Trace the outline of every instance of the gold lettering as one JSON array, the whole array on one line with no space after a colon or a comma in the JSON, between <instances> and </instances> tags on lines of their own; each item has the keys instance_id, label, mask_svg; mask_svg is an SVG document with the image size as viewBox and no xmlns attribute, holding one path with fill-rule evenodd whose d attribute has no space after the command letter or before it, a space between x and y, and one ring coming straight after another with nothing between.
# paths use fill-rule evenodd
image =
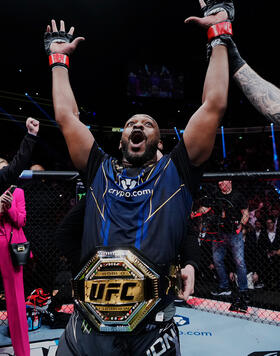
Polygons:
<instances>
[{"instance_id":1,"label":"gold lettering","mask_svg":"<svg viewBox=\"0 0 280 356\"><path fill-rule=\"evenodd\" d=\"M85 281L85 302L96 304L111 305L133 303L141 302L144 301L144 281L136 279L97 279L95 280Z\"/></svg>"},{"instance_id":2,"label":"gold lettering","mask_svg":"<svg viewBox=\"0 0 280 356\"><path fill-rule=\"evenodd\" d=\"M126 277L130 277L131 275L131 273L127 271L98 271L95 276L96 277L113 277L111 276L119 277L123 276Z\"/></svg>"}]
</instances>

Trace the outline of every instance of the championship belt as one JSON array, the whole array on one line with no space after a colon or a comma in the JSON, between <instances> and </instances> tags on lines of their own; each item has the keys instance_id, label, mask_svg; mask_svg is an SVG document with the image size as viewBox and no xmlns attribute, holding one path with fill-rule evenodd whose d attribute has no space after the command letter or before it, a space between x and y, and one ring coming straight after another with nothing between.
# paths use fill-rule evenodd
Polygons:
<instances>
[{"instance_id":1,"label":"championship belt","mask_svg":"<svg viewBox=\"0 0 280 356\"><path fill-rule=\"evenodd\" d=\"M87 320L101 332L132 332L140 322L150 314L153 309L157 306L164 296L172 294L173 296L181 288L179 274L179 268L173 265L168 268L168 273L164 275L158 271L159 268L140 255L139 251L131 248L105 248L103 247L98 249L96 253L86 264L74 279L74 301L78 309Z\"/></svg>"}]
</instances>

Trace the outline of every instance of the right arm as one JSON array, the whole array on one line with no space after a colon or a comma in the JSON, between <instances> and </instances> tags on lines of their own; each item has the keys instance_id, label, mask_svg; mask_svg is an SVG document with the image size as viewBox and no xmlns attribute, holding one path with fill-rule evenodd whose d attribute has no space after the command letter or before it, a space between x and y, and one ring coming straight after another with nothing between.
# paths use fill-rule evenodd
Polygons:
<instances>
[{"instance_id":1,"label":"right arm","mask_svg":"<svg viewBox=\"0 0 280 356\"><path fill-rule=\"evenodd\" d=\"M230 73L244 94L253 106L268 119L276 124L280 124L280 90L274 85L264 79L253 70L244 60L241 56L235 43L230 37L227 44L228 49Z\"/></svg>"},{"instance_id":2,"label":"right arm","mask_svg":"<svg viewBox=\"0 0 280 356\"><path fill-rule=\"evenodd\" d=\"M83 170L86 168L90 151L94 142L94 139L91 133L88 129L79 119L79 114L77 104L71 87L67 68L55 65L52 69L52 90L55 118L61 130L66 142L73 163L78 169ZM60 21L60 32L58 33L56 22L52 19L52 29L49 25L45 34L45 48L48 55L58 53L69 56L76 48L79 42L85 39L81 37L76 38L71 42L72 37L74 30L72 26L67 34L65 32L65 26L63 21Z\"/></svg>"},{"instance_id":3,"label":"right arm","mask_svg":"<svg viewBox=\"0 0 280 356\"><path fill-rule=\"evenodd\" d=\"M246 63L234 74L233 78L236 82L245 95L254 107L268 119L276 124L280 124L280 89L271 83L265 80L260 76Z\"/></svg>"},{"instance_id":4,"label":"right arm","mask_svg":"<svg viewBox=\"0 0 280 356\"><path fill-rule=\"evenodd\" d=\"M54 67L52 73L52 90L55 118L59 126L66 141L71 158L76 168L83 170L86 168L88 159L94 140L93 136L89 130L79 119L79 113L75 98L71 88L67 69L60 67Z\"/></svg>"}]
</instances>

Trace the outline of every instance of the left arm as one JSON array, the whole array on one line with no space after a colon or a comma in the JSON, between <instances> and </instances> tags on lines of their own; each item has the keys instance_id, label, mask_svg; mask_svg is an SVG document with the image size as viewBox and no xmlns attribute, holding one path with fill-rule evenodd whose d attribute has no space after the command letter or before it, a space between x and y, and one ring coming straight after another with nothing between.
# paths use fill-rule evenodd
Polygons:
<instances>
[{"instance_id":1,"label":"left arm","mask_svg":"<svg viewBox=\"0 0 280 356\"><path fill-rule=\"evenodd\" d=\"M227 104L229 77L228 66L227 47L219 45L213 48L213 49L205 80L203 92L203 101L202 105L194 114L191 118L186 127L183 136L184 142L189 155L190 160L193 165L198 166L205 162L210 157L215 141L217 129L226 109Z\"/></svg>"},{"instance_id":2,"label":"left arm","mask_svg":"<svg viewBox=\"0 0 280 356\"><path fill-rule=\"evenodd\" d=\"M17 152L8 166L4 167L0 170L0 194L4 192L9 186L17 181L18 177L24 169L26 169L30 166L32 154L35 145L38 139L37 134L39 130L39 121L29 117L26 121L26 125L28 132L23 139Z\"/></svg>"},{"instance_id":3,"label":"left arm","mask_svg":"<svg viewBox=\"0 0 280 356\"><path fill-rule=\"evenodd\" d=\"M228 95L229 75L229 71L227 49L224 45L213 46L204 84L202 100L202 105L194 114L189 121L184 131L183 136L184 143L191 163L195 166L199 166L207 160L210 156L214 145L217 129L226 109ZM181 276L183 283L182 290L178 296L186 301L194 291L195 271L194 266L185 261L181 270ZM215 15L207 16L203 19L191 17L184 22L193 21L207 28L218 22L225 21L228 17L227 12L221 11ZM204 0L200 0L200 4L202 9L206 7Z\"/></svg>"},{"instance_id":4,"label":"left arm","mask_svg":"<svg viewBox=\"0 0 280 356\"><path fill-rule=\"evenodd\" d=\"M229 79L229 69L227 48L225 42L216 37L212 36L209 40L209 44L211 48L211 55L204 83L202 99L202 104L198 110L193 114L186 127L183 134L183 138L191 163L195 166L199 166L209 158L212 152L216 136L216 132L227 106ZM234 10L233 3L229 1L228 3L224 2L212 1L199 0L199 1L204 18L194 17L190 17L184 21L187 23L194 22L207 30L214 25L219 24L225 24L233 20L234 16ZM219 35L226 33L222 31Z\"/></svg>"},{"instance_id":5,"label":"left arm","mask_svg":"<svg viewBox=\"0 0 280 356\"><path fill-rule=\"evenodd\" d=\"M238 235L242 230L242 226L247 224L248 221L250 216L249 211L249 209L247 208L245 209L241 209L241 213L242 215L239 226L237 227L236 232Z\"/></svg>"},{"instance_id":6,"label":"left arm","mask_svg":"<svg viewBox=\"0 0 280 356\"><path fill-rule=\"evenodd\" d=\"M246 209L242 209L241 211L242 215L241 221L240 221L242 225L246 225L249 219L249 210L247 207Z\"/></svg>"},{"instance_id":7,"label":"left arm","mask_svg":"<svg viewBox=\"0 0 280 356\"><path fill-rule=\"evenodd\" d=\"M181 265L185 267L181 269L181 277L183 285L178 297L187 301L188 297L194 292L195 276L195 270L199 270L200 254L200 250L198 242L198 237L194 228L193 230L191 219L188 224L190 224L187 236L183 240L181 248Z\"/></svg>"}]
</instances>

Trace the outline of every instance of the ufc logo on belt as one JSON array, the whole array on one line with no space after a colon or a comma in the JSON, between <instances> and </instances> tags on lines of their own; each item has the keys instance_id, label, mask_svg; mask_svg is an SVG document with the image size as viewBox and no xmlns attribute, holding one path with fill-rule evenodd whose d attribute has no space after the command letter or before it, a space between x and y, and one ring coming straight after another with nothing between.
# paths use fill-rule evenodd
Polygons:
<instances>
[{"instance_id":1,"label":"ufc logo on belt","mask_svg":"<svg viewBox=\"0 0 280 356\"><path fill-rule=\"evenodd\" d=\"M102 279L100 280L93 280L85 282L85 302L97 304L101 304L112 305L118 304L133 303L140 302L144 300L144 281L135 279L129 281L120 279L114 279L106 280Z\"/></svg>"}]
</instances>

